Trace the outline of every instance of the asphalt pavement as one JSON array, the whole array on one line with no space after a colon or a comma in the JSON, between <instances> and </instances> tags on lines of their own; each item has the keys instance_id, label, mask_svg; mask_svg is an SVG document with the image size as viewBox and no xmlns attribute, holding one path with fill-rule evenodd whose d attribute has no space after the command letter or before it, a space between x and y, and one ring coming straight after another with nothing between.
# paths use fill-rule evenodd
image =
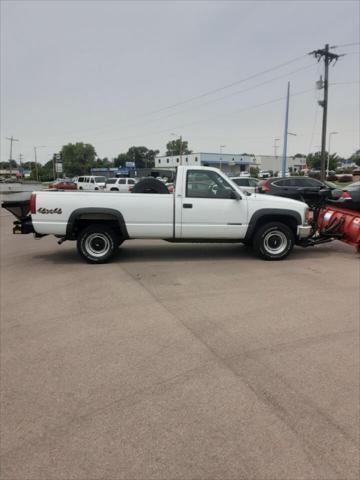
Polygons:
<instances>
[{"instance_id":1,"label":"asphalt pavement","mask_svg":"<svg viewBox=\"0 0 360 480\"><path fill-rule=\"evenodd\" d=\"M309 249L296 248L286 261L266 262L258 259L248 247L234 244L171 244L160 241L126 241L112 264L90 266L81 260L72 241L59 246L52 236L37 241L30 235L11 235L11 215L1 212L1 480L147 480L151 479L340 480L358 479L359 466L359 257L351 246L336 242Z\"/></svg>"}]
</instances>

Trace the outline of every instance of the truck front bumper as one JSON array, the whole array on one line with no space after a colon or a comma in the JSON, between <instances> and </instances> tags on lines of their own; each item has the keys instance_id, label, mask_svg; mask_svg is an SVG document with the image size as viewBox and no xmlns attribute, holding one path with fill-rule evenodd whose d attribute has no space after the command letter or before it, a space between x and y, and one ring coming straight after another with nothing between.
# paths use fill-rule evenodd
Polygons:
<instances>
[{"instance_id":1,"label":"truck front bumper","mask_svg":"<svg viewBox=\"0 0 360 480\"><path fill-rule=\"evenodd\" d=\"M308 238L312 233L312 227L309 225L298 225L297 230L297 235L299 239L301 239Z\"/></svg>"}]
</instances>

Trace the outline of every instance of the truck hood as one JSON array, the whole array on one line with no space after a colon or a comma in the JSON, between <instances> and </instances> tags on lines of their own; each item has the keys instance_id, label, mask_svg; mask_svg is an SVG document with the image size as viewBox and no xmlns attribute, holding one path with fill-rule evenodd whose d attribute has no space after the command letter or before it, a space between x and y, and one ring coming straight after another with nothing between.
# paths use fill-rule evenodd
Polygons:
<instances>
[{"instance_id":1,"label":"truck hood","mask_svg":"<svg viewBox=\"0 0 360 480\"><path fill-rule=\"evenodd\" d=\"M301 201L296 200L284 197L265 194L258 193L254 193L246 197L248 201L252 203L255 202L269 208L273 207L276 208L293 208L297 210L302 210L305 208L309 208L307 204Z\"/></svg>"}]
</instances>

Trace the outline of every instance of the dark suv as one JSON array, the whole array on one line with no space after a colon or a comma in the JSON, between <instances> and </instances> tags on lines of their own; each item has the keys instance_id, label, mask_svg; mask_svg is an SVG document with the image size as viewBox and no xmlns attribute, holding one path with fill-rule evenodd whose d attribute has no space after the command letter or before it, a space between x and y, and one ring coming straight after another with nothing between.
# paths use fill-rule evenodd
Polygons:
<instances>
[{"instance_id":1,"label":"dark suv","mask_svg":"<svg viewBox=\"0 0 360 480\"><path fill-rule=\"evenodd\" d=\"M287 177L266 179L260 182L259 191L263 193L291 198L298 200L304 201L310 205L316 204L324 197L331 197L331 188L322 182L316 179L307 177Z\"/></svg>"}]
</instances>

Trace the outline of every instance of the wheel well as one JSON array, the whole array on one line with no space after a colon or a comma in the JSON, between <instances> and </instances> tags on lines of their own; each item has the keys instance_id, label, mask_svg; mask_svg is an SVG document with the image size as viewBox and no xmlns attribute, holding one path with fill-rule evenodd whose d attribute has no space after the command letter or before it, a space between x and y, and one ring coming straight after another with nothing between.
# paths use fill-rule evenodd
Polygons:
<instances>
[{"instance_id":1,"label":"wheel well","mask_svg":"<svg viewBox=\"0 0 360 480\"><path fill-rule=\"evenodd\" d=\"M255 233L258 228L266 224L266 223L275 222L277 221L282 223L290 227L296 237L297 232L297 228L298 224L297 220L293 217L288 215L275 214L273 215L266 215L262 216L258 219L257 220L253 228L252 227L251 237Z\"/></svg>"},{"instance_id":2,"label":"wheel well","mask_svg":"<svg viewBox=\"0 0 360 480\"><path fill-rule=\"evenodd\" d=\"M83 214L78 216L73 223L71 231L71 239L77 239L78 233L86 227L92 224L103 224L107 226L110 226L119 237L123 237L126 236L126 232L122 228L118 218L113 215L109 214Z\"/></svg>"}]
</instances>

